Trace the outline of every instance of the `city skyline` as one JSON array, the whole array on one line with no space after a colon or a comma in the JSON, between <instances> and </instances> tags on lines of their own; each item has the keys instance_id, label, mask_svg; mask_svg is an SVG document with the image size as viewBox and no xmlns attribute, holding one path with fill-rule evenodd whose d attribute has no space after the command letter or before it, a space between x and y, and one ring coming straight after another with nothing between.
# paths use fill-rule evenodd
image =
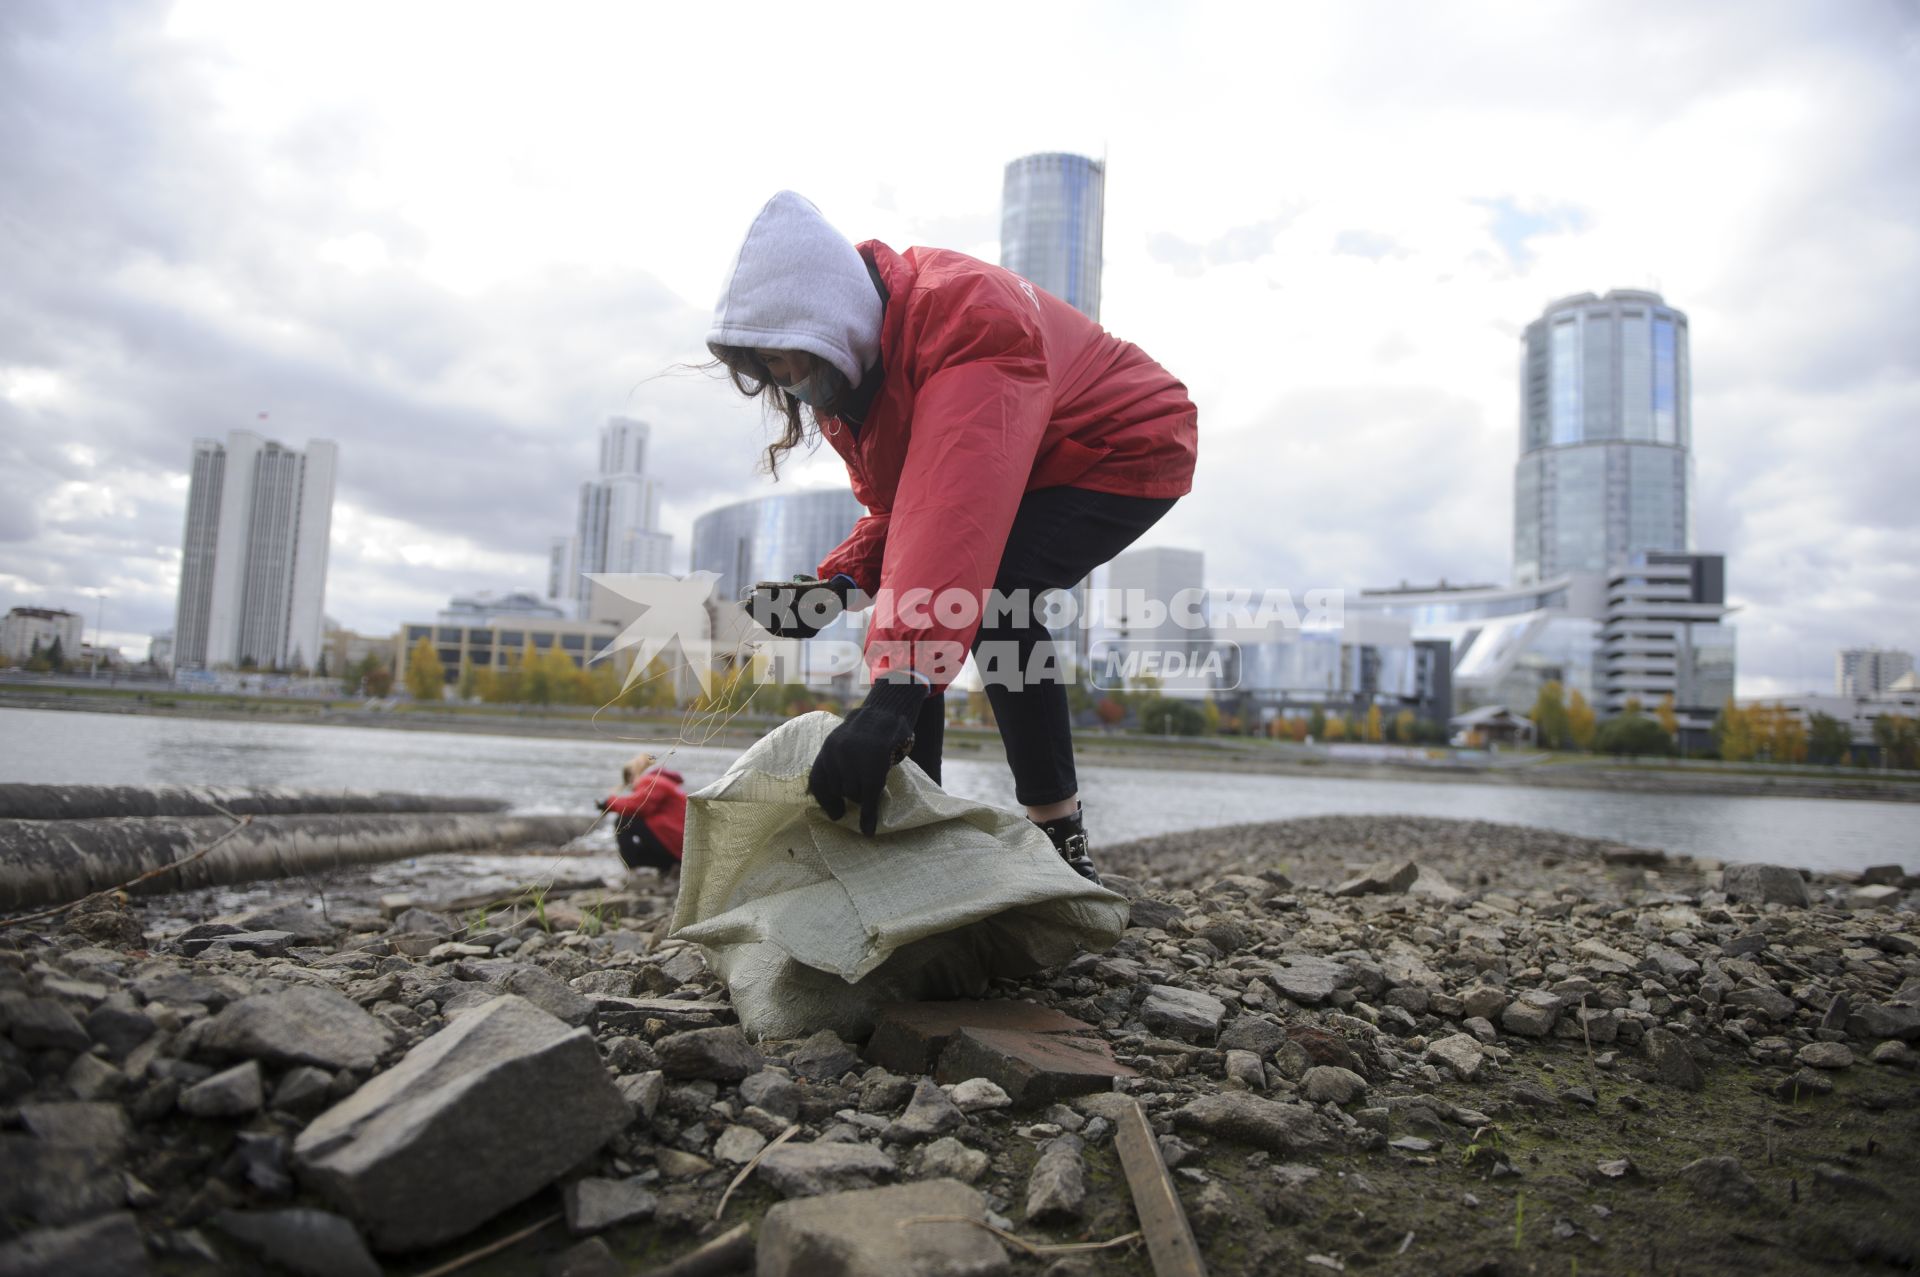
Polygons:
<instances>
[{"instance_id":1,"label":"city skyline","mask_svg":"<svg viewBox=\"0 0 1920 1277\"><path fill-rule=\"evenodd\" d=\"M672 39L702 49L704 18L584 10L554 20L556 42L587 50L588 66L552 64L511 25L478 20L429 95L412 69L438 32L429 16L398 18L350 83L321 73L331 57L364 58L355 20L195 3L98 11L21 5L0 16L0 120L64 119L65 133L7 133L16 168L0 265L15 286L0 302L0 604L72 608L132 655L172 620L189 439L271 415L282 437L335 436L355 459L339 493L328 609L353 629L383 629L470 590L541 585L544 542L593 459L593 423L620 414L653 421L664 527L681 546L702 511L762 493L845 483L831 454L796 459L773 490L752 469L765 434L757 412L723 384L674 369L701 360L705 316L741 227L771 189L800 189L854 236L955 247L992 261L1008 160L1054 148L1108 156L1103 322L1181 375L1201 406L1201 474L1152 542L1204 548L1213 582L1360 587L1396 579L1507 579L1512 551L1513 375L1522 330L1554 297L1652 286L1688 312L1694 333L1695 545L1725 552L1740 628L1742 694L1830 686L1836 648L1913 646L1920 619L1914 462L1890 442L1920 396L1920 368L1904 332L1920 254L1902 227L1917 190L1911 167L1880 162L1914 126L1914 22L1889 6L1820 13L1782 4L1663 20L1657 43L1610 5L1405 17L1381 40L1378 12L1244 14L1247 38L1222 48L1167 15L1127 14L1093 34L1088 59L1021 103L881 122L871 153L716 164L710 140L647 125L713 66L697 52L617 104L598 52ZM543 108L500 100L487 68L520 57ZM1156 75L1177 110L1121 89L1133 73ZM719 109L714 128L763 108L757 91ZM700 198L649 198L662 174ZM1042 33L1082 30L1064 15L1042 15ZM1253 132L1269 142L1257 164L1243 150Z\"/></svg>"}]
</instances>

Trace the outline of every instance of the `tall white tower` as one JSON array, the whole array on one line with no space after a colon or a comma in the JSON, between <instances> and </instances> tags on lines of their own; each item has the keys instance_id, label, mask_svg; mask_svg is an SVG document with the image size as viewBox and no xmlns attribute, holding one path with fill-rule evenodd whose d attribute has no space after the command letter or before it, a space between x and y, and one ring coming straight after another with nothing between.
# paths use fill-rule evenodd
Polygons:
<instances>
[{"instance_id":1,"label":"tall white tower","mask_svg":"<svg viewBox=\"0 0 1920 1277\"><path fill-rule=\"evenodd\" d=\"M550 565L566 560L569 577L560 596L571 600L578 614L585 617L591 594L588 573L666 573L670 567L672 536L659 530L659 498L656 483L646 472L650 427L646 422L615 416L601 429L599 474L581 486L576 530L568 553L561 552L557 543L550 554Z\"/></svg>"},{"instance_id":2,"label":"tall white tower","mask_svg":"<svg viewBox=\"0 0 1920 1277\"><path fill-rule=\"evenodd\" d=\"M174 666L183 670L226 666L308 669L322 657L323 609L337 449L330 441L312 440L304 453L243 430L230 432L225 442L203 438L194 442L175 629Z\"/></svg>"}]
</instances>

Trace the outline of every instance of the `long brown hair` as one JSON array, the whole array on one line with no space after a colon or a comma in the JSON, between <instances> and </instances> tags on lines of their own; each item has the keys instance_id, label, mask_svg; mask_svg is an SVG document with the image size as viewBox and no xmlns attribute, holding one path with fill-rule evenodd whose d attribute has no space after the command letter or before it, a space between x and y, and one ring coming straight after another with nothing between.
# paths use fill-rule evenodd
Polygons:
<instances>
[{"instance_id":1,"label":"long brown hair","mask_svg":"<svg viewBox=\"0 0 1920 1277\"><path fill-rule=\"evenodd\" d=\"M826 401L816 408L806 405L779 385L764 362L748 347L714 345L709 347L715 356L714 366L722 367L735 388L747 398L761 398L768 418L778 423L780 434L765 450L764 469L777 479L777 466L786 453L816 435L819 418L834 416L854 389L844 374L828 360L809 354L812 374L826 387ZM802 413L804 407L813 418L816 429L810 430Z\"/></svg>"}]
</instances>

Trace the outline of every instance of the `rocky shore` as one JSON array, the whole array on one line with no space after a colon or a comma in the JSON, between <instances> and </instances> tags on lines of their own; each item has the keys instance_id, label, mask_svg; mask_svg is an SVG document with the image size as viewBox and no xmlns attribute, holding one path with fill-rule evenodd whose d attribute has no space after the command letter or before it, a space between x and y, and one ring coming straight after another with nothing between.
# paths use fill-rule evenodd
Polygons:
<instances>
[{"instance_id":1,"label":"rocky shore","mask_svg":"<svg viewBox=\"0 0 1920 1277\"><path fill-rule=\"evenodd\" d=\"M185 898L94 898L62 918L0 929L0 1272L410 1273L636 1273L651 1272L748 1225L690 1272L898 1273L908 1246L921 1273L1149 1274L1145 1248L1049 1249L1123 1237L1139 1227L1115 1146L1115 1125L1140 1102L1211 1273L1783 1273L1911 1269L1920 1255L1920 880L1890 866L1850 880L1761 865L1716 866L1544 831L1436 819L1324 818L1166 836L1105 850L1100 863L1132 903L1132 925L1114 949L994 990L1017 1023L1114 1065L1092 1090L1075 1060L1023 1064L1016 1050L903 1057L909 1025L882 1041L747 1042L697 951L664 936L673 888L647 876L447 900L382 899L349 874L326 881L326 894L228 918L194 918Z\"/></svg>"}]
</instances>

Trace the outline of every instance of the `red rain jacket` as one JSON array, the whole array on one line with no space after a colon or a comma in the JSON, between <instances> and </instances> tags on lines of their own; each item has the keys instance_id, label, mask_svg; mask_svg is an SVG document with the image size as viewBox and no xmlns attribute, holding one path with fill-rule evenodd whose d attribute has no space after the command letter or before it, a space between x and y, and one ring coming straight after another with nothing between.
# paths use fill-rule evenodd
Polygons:
<instances>
[{"instance_id":1,"label":"red rain jacket","mask_svg":"<svg viewBox=\"0 0 1920 1277\"><path fill-rule=\"evenodd\" d=\"M1190 491L1197 449L1197 412L1181 383L1135 346L1112 336L1084 314L1006 270L953 251L911 247L902 255L876 240L857 246L882 278L889 296L881 334L882 385L856 437L846 425L828 418L822 431L848 466L854 495L869 512L816 571L823 580L844 572L866 592L962 589L978 600L992 586L1019 501L1027 491L1062 485L1143 498L1176 498ZM904 665L900 643L949 643L967 651L979 625L943 626L925 609L919 625L878 617L868 633L868 664L874 677ZM958 672L922 670L939 690Z\"/></svg>"},{"instance_id":2,"label":"red rain jacket","mask_svg":"<svg viewBox=\"0 0 1920 1277\"><path fill-rule=\"evenodd\" d=\"M682 856L687 798L681 774L669 769L657 767L642 774L635 782L630 792L608 798L605 809L615 813L622 825L637 819L677 858Z\"/></svg>"}]
</instances>

